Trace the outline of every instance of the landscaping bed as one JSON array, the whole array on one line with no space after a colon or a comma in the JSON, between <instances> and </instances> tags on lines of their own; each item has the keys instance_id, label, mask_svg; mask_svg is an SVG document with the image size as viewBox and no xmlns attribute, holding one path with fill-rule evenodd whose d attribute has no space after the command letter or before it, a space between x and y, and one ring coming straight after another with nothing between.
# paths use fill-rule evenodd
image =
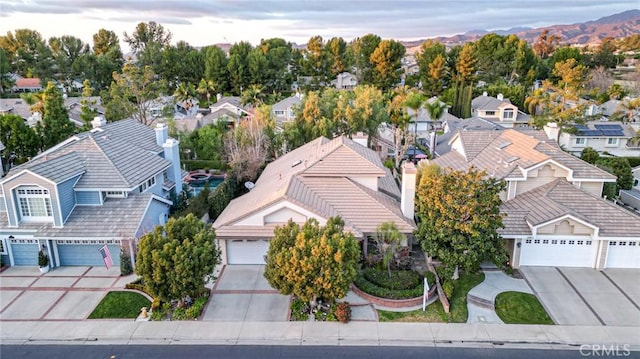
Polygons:
<instances>
[{"instance_id":1,"label":"landscaping bed","mask_svg":"<svg viewBox=\"0 0 640 359\"><path fill-rule=\"evenodd\" d=\"M362 291L376 297L390 299L413 299L422 296L424 291L423 282L424 277L419 272L404 270L393 270L390 277L386 270L372 268L368 268L358 274L354 282L355 286ZM435 282L435 276L428 271L425 275L431 288Z\"/></svg>"},{"instance_id":2,"label":"landscaping bed","mask_svg":"<svg viewBox=\"0 0 640 359\"><path fill-rule=\"evenodd\" d=\"M526 293L509 291L501 293L495 298L495 311L502 321L507 324L542 324L553 325L554 323L538 300L534 295Z\"/></svg>"},{"instance_id":3,"label":"landscaping bed","mask_svg":"<svg viewBox=\"0 0 640 359\"><path fill-rule=\"evenodd\" d=\"M88 319L102 319L127 318L136 319L141 312L142 307L150 308L151 304L151 301L141 294L129 291L110 291L103 299L89 316Z\"/></svg>"},{"instance_id":4,"label":"landscaping bed","mask_svg":"<svg viewBox=\"0 0 640 359\"><path fill-rule=\"evenodd\" d=\"M180 300L174 300L170 302L162 302L156 298L153 302L147 304L147 307L150 308L150 318L155 321L166 320L195 320L199 318L208 301L210 293L209 289L203 287L195 298L186 297ZM129 289L138 290L145 293L150 296L153 296L145 291L144 284L140 278L124 286ZM140 307L137 311L140 312Z\"/></svg>"},{"instance_id":5,"label":"landscaping bed","mask_svg":"<svg viewBox=\"0 0 640 359\"><path fill-rule=\"evenodd\" d=\"M290 321L308 321L312 314L315 321L334 321L347 322L350 320L351 312L350 306L348 302L342 302L330 303L319 301L317 308L311 310L309 303L299 298L294 298L291 303L290 310Z\"/></svg>"}]
</instances>

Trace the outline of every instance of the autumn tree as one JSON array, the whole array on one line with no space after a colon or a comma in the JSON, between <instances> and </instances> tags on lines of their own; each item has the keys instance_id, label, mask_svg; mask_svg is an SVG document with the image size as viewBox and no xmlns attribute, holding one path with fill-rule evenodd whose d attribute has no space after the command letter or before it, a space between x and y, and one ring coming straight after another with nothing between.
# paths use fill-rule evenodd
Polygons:
<instances>
[{"instance_id":1,"label":"autumn tree","mask_svg":"<svg viewBox=\"0 0 640 359\"><path fill-rule=\"evenodd\" d=\"M473 84L475 69L476 59L474 55L474 47L472 43L468 43L463 46L457 59L455 67L456 71L455 79L454 96L452 108L452 113L456 116L462 118L467 118L471 117L471 105Z\"/></svg>"},{"instance_id":2,"label":"autumn tree","mask_svg":"<svg viewBox=\"0 0 640 359\"><path fill-rule=\"evenodd\" d=\"M400 42L393 40L382 40L371 55L371 63L373 66L373 83L379 88L384 91L396 86L399 83L401 74L401 60L406 52L405 48Z\"/></svg>"},{"instance_id":3,"label":"autumn tree","mask_svg":"<svg viewBox=\"0 0 640 359\"><path fill-rule=\"evenodd\" d=\"M311 307L315 309L318 299L333 302L337 299L342 298L347 294L350 285L355 278L359 265L360 253L359 244L351 232L344 232L344 221L339 217L328 218L325 226L320 226L318 221L312 217L302 227L291 220L285 225L277 226L267 252L266 263L264 274L270 285L282 293L287 295L292 294L301 299L310 303Z\"/></svg>"},{"instance_id":4,"label":"autumn tree","mask_svg":"<svg viewBox=\"0 0 640 359\"><path fill-rule=\"evenodd\" d=\"M195 296L203 289L206 282L212 277L214 267L220 263L220 252L215 243L215 232L211 226L200 220L191 213L184 217L170 218L164 226L156 226L154 230L144 235L139 241L135 272L141 277L146 288L153 296L163 301L169 301L175 299L180 299L188 295Z\"/></svg>"},{"instance_id":5,"label":"autumn tree","mask_svg":"<svg viewBox=\"0 0 640 359\"><path fill-rule=\"evenodd\" d=\"M500 210L501 200L499 195L505 188L505 183L487 176L486 172L472 168L465 172L446 169L442 170L436 164L422 167L416 195L416 212L419 222L415 235L428 257L437 257L444 265L444 276L450 279L457 267L469 271L476 271L482 261L489 260L501 267L507 262L507 254L498 231L503 225Z\"/></svg>"},{"instance_id":6,"label":"autumn tree","mask_svg":"<svg viewBox=\"0 0 640 359\"><path fill-rule=\"evenodd\" d=\"M533 45L533 50L538 57L545 59L551 55L554 51L561 38L554 34L549 34L549 30L545 28L540 34L537 40Z\"/></svg>"},{"instance_id":7,"label":"autumn tree","mask_svg":"<svg viewBox=\"0 0 640 359\"><path fill-rule=\"evenodd\" d=\"M162 86L162 82L157 80L151 67L146 66L142 69L133 64L129 63L124 66L122 74L114 73L113 75L114 81L110 87L106 104L106 111L105 115L108 121L115 121L130 117L145 125L150 125L157 119L150 117L148 112L153 100L159 96Z\"/></svg>"},{"instance_id":8,"label":"autumn tree","mask_svg":"<svg viewBox=\"0 0 640 359\"><path fill-rule=\"evenodd\" d=\"M347 45L344 39L340 37L333 37L326 43L325 48L326 53L327 53L331 76L335 78L339 74L347 70L348 68L348 61L346 51Z\"/></svg>"},{"instance_id":9,"label":"autumn tree","mask_svg":"<svg viewBox=\"0 0 640 359\"><path fill-rule=\"evenodd\" d=\"M42 143L42 150L47 149L55 145L73 135L75 131L75 126L69 119L68 111L64 105L62 95L53 82L49 82L43 94L44 113L41 121L36 124L36 131L41 139Z\"/></svg>"},{"instance_id":10,"label":"autumn tree","mask_svg":"<svg viewBox=\"0 0 640 359\"><path fill-rule=\"evenodd\" d=\"M357 71L357 75L360 83L367 84L373 83L373 68L374 66L371 60L371 56L382 40L379 36L372 34L368 34L353 40L348 49L350 53Z\"/></svg>"}]
</instances>

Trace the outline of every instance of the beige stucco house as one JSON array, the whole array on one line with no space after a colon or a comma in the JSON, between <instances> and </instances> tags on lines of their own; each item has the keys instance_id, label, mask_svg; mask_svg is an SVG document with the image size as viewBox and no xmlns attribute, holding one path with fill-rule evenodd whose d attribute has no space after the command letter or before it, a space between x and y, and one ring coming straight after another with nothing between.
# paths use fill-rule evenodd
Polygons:
<instances>
[{"instance_id":1,"label":"beige stucco house","mask_svg":"<svg viewBox=\"0 0 640 359\"><path fill-rule=\"evenodd\" d=\"M225 264L263 264L275 226L286 224L290 219L301 224L314 217L323 226L330 217L341 216L345 223L345 230L352 232L362 242L362 251L367 252L367 236L374 234L381 223L391 221L395 222L400 231L410 237L415 227L413 216L416 170L412 163L405 167L404 183L401 191L388 170L374 151L344 136L331 140L321 137L282 156L267 166L251 191L233 200L213 223Z\"/></svg>"},{"instance_id":2,"label":"beige stucco house","mask_svg":"<svg viewBox=\"0 0 640 359\"><path fill-rule=\"evenodd\" d=\"M601 198L603 183L616 181L614 176L563 151L541 131L505 129L498 131L460 131L450 141L452 151L430 162L459 171L473 167L484 170L491 176L502 179L508 184L501 196L503 200L504 226L500 233L505 239L513 267L527 266L562 266L587 267L600 269L615 267L640 268L640 216Z\"/></svg>"}]
</instances>

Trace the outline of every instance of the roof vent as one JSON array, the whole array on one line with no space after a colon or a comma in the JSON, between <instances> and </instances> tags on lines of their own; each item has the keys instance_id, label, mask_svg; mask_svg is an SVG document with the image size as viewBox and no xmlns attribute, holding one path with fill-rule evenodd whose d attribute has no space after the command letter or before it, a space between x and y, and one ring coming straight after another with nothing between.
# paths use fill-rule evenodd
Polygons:
<instances>
[{"instance_id":1,"label":"roof vent","mask_svg":"<svg viewBox=\"0 0 640 359\"><path fill-rule=\"evenodd\" d=\"M291 167L294 167L300 165L302 162L302 160L298 160L294 162L293 163Z\"/></svg>"},{"instance_id":2,"label":"roof vent","mask_svg":"<svg viewBox=\"0 0 640 359\"><path fill-rule=\"evenodd\" d=\"M497 146L497 149L501 150L512 144L513 143L506 141L508 142L501 143L501 144Z\"/></svg>"},{"instance_id":3,"label":"roof vent","mask_svg":"<svg viewBox=\"0 0 640 359\"><path fill-rule=\"evenodd\" d=\"M507 158L505 162L505 163L509 164L519 159L520 158L516 156L512 156L512 157Z\"/></svg>"},{"instance_id":4,"label":"roof vent","mask_svg":"<svg viewBox=\"0 0 640 359\"><path fill-rule=\"evenodd\" d=\"M244 183L244 185L248 190L252 190L255 186L254 182L248 181Z\"/></svg>"}]
</instances>

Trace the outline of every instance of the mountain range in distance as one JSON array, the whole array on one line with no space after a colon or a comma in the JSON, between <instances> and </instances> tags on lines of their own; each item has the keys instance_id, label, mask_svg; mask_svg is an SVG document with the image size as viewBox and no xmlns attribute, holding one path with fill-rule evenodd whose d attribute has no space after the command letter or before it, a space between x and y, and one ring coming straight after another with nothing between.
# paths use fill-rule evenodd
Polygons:
<instances>
[{"instance_id":1,"label":"mountain range in distance","mask_svg":"<svg viewBox=\"0 0 640 359\"><path fill-rule=\"evenodd\" d=\"M465 33L448 37L436 37L431 39L451 46L463 44L467 42L474 41L489 33L495 33L499 35L507 35L514 34L530 43L534 43L536 41L543 30L548 30L550 34L560 36L560 43L565 44L585 45L598 43L603 39L609 37L616 39L640 33L640 10L634 9L611 15L595 20L579 23L564 25L555 25L539 28L517 27L506 30L496 30L492 31L482 30L472 30ZM415 52L426 39L411 41L401 41L406 48L408 52Z\"/></svg>"}]
</instances>

